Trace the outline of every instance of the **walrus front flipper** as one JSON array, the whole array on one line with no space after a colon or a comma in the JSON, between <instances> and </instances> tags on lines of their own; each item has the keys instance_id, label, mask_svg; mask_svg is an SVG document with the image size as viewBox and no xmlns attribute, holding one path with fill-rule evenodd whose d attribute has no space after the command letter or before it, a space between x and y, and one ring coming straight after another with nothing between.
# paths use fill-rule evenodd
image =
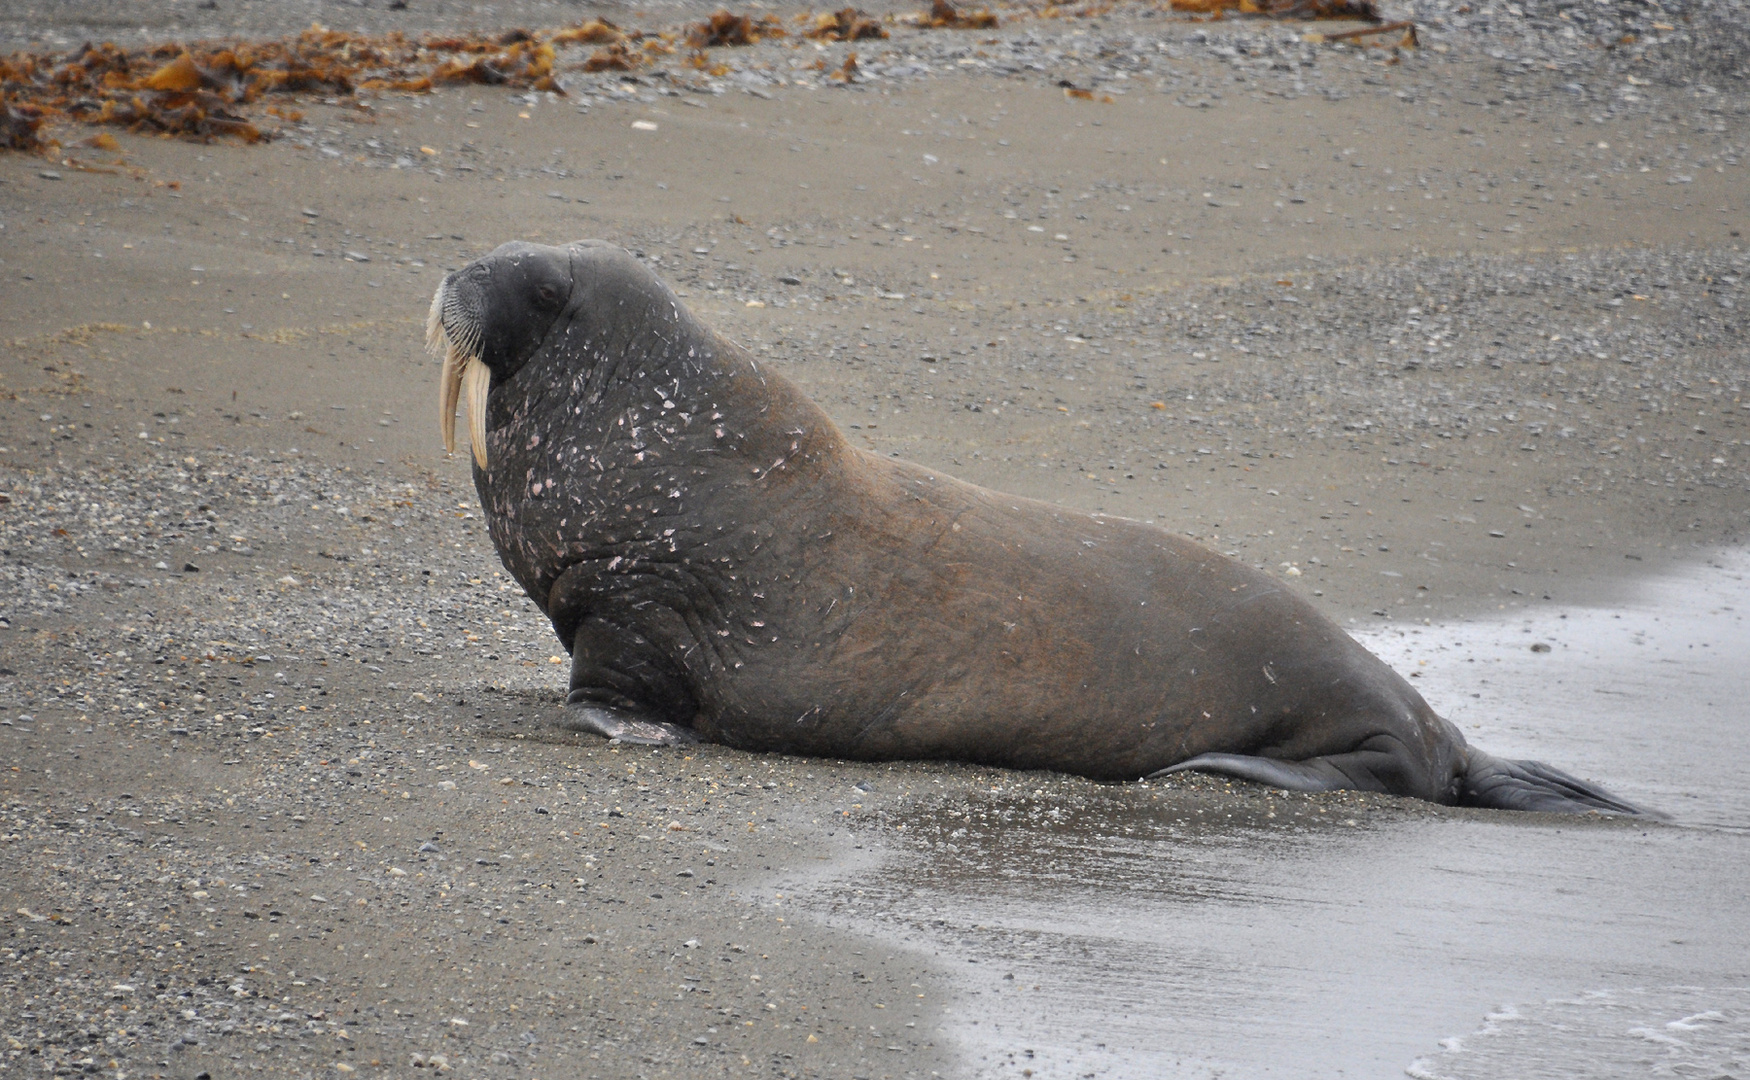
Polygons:
<instances>
[{"instance_id":1,"label":"walrus front flipper","mask_svg":"<svg viewBox=\"0 0 1750 1080\"><path fill-rule=\"evenodd\" d=\"M1235 777L1286 790L1311 793L1344 790L1389 791L1366 759L1378 756L1382 761L1373 764L1386 765L1387 754L1363 751L1333 757L1320 757L1302 761L1289 761L1258 756L1223 753L1206 753L1149 775L1148 779L1185 771L1199 771Z\"/></svg>"},{"instance_id":2,"label":"walrus front flipper","mask_svg":"<svg viewBox=\"0 0 1750 1080\"><path fill-rule=\"evenodd\" d=\"M548 608L563 642L569 637L572 660L566 704L558 725L568 730L599 734L608 739L643 745L679 745L699 742L694 730L670 720L697 714L682 673L637 632L629 632L598 617L577 618L573 613L589 592L576 578L588 572L575 566L559 577L550 594Z\"/></svg>"},{"instance_id":3,"label":"walrus front flipper","mask_svg":"<svg viewBox=\"0 0 1750 1080\"><path fill-rule=\"evenodd\" d=\"M1458 798L1458 805L1487 808L1564 813L1598 812L1655 817L1661 816L1634 805L1595 786L1541 762L1500 759L1473 748L1469 749L1469 765L1463 779Z\"/></svg>"},{"instance_id":4,"label":"walrus front flipper","mask_svg":"<svg viewBox=\"0 0 1750 1080\"><path fill-rule=\"evenodd\" d=\"M675 745L697 743L697 736L689 729L682 726L638 717L626 712L590 703L569 704L563 712L558 725L567 730L597 734L611 740L642 745Z\"/></svg>"}]
</instances>

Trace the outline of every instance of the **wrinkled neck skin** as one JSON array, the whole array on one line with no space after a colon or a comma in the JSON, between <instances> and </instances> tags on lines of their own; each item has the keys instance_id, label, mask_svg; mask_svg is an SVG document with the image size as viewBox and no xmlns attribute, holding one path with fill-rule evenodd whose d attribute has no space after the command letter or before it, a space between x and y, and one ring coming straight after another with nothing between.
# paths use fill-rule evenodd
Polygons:
<instances>
[{"instance_id":1,"label":"wrinkled neck skin","mask_svg":"<svg viewBox=\"0 0 1750 1080\"><path fill-rule=\"evenodd\" d=\"M490 534L504 566L550 619L567 650L584 611L552 603L554 583L569 569L598 570L605 588L633 576L678 579L687 593L721 596L742 556L759 545L759 530L783 519L784 505L808 488L798 468L829 461L845 451L841 436L822 412L779 376L767 373L747 352L700 325L661 287L660 294L597 304L602 310L570 313L522 368L490 390L488 417L489 467L473 469ZM756 499L761 521L734 512ZM702 521L692 509L710 499L710 521ZM731 421L735 416L760 418L753 430Z\"/></svg>"}]
</instances>

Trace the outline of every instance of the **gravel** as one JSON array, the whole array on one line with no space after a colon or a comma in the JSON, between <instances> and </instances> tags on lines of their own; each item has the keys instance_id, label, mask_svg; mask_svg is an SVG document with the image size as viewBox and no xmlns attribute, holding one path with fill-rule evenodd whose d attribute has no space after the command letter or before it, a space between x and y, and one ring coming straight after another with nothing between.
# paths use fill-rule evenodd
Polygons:
<instances>
[{"instance_id":1,"label":"gravel","mask_svg":"<svg viewBox=\"0 0 1750 1080\"><path fill-rule=\"evenodd\" d=\"M714 50L720 75L669 58L628 78L587 74L567 51L564 98L471 88L420 99L365 95L370 111L313 103L278 145L249 149L128 140L140 177L0 158L8 304L0 416L0 1055L20 1072L186 1076L413 1068L483 1075L957 1075L946 1009L977 1015L928 948L930 930L871 896L821 896L821 874L878 876L893 852L953 860L1000 823L1144 812L1266 828L1326 828L1337 813L1403 820L1447 811L1354 795L1288 799L1202 777L1127 787L942 764L869 765L694 750L641 751L547 731L565 677L549 626L496 566L467 476L398 424L428 406L433 372L412 358L434 277L509 235L606 235L636 250L710 321L803 383L858 443L1004 489L1160 522L1279 575L1344 619L1410 621L1603 593L1627 572L1743 540L1750 494L1742 198L1743 4L1414 4L1386 12L1416 19L1423 49L1392 52L1308 41L1306 25L1187 21L1140 8L1006 20L995 32L921 32L894 24L890 40ZM485 16L462 4L252 4L37 4L0 16L1 49L299 31L313 20L360 31L464 29ZM1210 142L1099 167L1033 149L1059 128L1123 139L1141 101L1154 128L1224 132L1273 114L1330 140L1319 160ZM681 128L760 177L682 194L701 170L662 141ZM578 5L498 4L494 22L548 27L583 17ZM823 156L871 118L888 120L867 159ZM891 926L904 948L832 930L834 913ZM622 23L672 29L707 8L674 4ZM1447 140L1384 168L1384 142ZM746 118L752 152L733 159L723 132ZM286 169L297 191L252 184L250 170ZM862 82L826 78L855 50ZM1062 81L1118 102L1062 101Z\"/></svg>"}]
</instances>

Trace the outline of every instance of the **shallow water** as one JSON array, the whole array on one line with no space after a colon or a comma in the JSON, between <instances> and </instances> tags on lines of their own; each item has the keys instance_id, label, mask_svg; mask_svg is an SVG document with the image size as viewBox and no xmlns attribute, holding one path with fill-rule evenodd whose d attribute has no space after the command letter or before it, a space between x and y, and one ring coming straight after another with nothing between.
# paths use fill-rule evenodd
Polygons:
<instances>
[{"instance_id":1,"label":"shallow water","mask_svg":"<svg viewBox=\"0 0 1750 1080\"><path fill-rule=\"evenodd\" d=\"M993 793L965 817L913 821L919 839L883 865L819 884L804 902L829 921L936 951L964 974L961 1004L918 1021L966 1050L972 1075L1059 1077L1743 1076L1750 1019L1750 802L1739 780L1750 751L1750 664L1748 559L1733 555L1648 584L1634 602L1611 610L1562 609L1506 619L1377 631L1364 638L1483 747L1506 756L1540 757L1671 815L1671 825L1348 807L1270 796L1226 802L1213 816L1131 786L1069 810L1015 789Z\"/></svg>"},{"instance_id":2,"label":"shallow water","mask_svg":"<svg viewBox=\"0 0 1750 1080\"><path fill-rule=\"evenodd\" d=\"M1417 1080L1482 1080L1510 1076L1526 1080L1566 1080L1576 1074L1562 1065L1566 1061L1607 1062L1623 1066L1607 1074L1716 1080L1750 1074L1750 986L1599 990L1531 1005L1507 1006L1487 1016L1475 1034L1443 1040L1441 1051L1412 1063L1406 1072Z\"/></svg>"},{"instance_id":3,"label":"shallow water","mask_svg":"<svg viewBox=\"0 0 1750 1080\"><path fill-rule=\"evenodd\" d=\"M1750 728L1750 553L1732 553L1646 583L1632 603L1609 609L1562 608L1497 620L1380 630L1356 636L1400 672L1408 674L1435 708L1460 726L1470 741L1500 756L1541 758L1670 815L1677 823L1742 831L1750 827L1750 786L1742 783Z\"/></svg>"}]
</instances>

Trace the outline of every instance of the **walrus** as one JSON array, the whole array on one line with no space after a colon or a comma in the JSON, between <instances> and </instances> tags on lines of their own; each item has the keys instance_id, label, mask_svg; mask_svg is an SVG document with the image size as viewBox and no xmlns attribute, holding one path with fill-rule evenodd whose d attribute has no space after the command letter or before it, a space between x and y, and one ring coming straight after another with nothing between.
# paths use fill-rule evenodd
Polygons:
<instances>
[{"instance_id":1,"label":"walrus","mask_svg":"<svg viewBox=\"0 0 1750 1080\"><path fill-rule=\"evenodd\" d=\"M696 319L663 282L620 247L586 240L563 247L510 242L444 278L429 309L427 345L442 358L440 417L445 447L454 450L458 398L465 402L477 489L500 561L546 615L572 660L561 726L634 743L715 742L740 749L866 760L948 759L1125 781L1196 769L1308 793L1350 788L1468 806L1563 812L1644 813L1601 788L1538 762L1502 760L1473 747L1401 677L1278 580L1156 526L1003 494L851 446L825 412L789 381Z\"/></svg>"}]
</instances>

